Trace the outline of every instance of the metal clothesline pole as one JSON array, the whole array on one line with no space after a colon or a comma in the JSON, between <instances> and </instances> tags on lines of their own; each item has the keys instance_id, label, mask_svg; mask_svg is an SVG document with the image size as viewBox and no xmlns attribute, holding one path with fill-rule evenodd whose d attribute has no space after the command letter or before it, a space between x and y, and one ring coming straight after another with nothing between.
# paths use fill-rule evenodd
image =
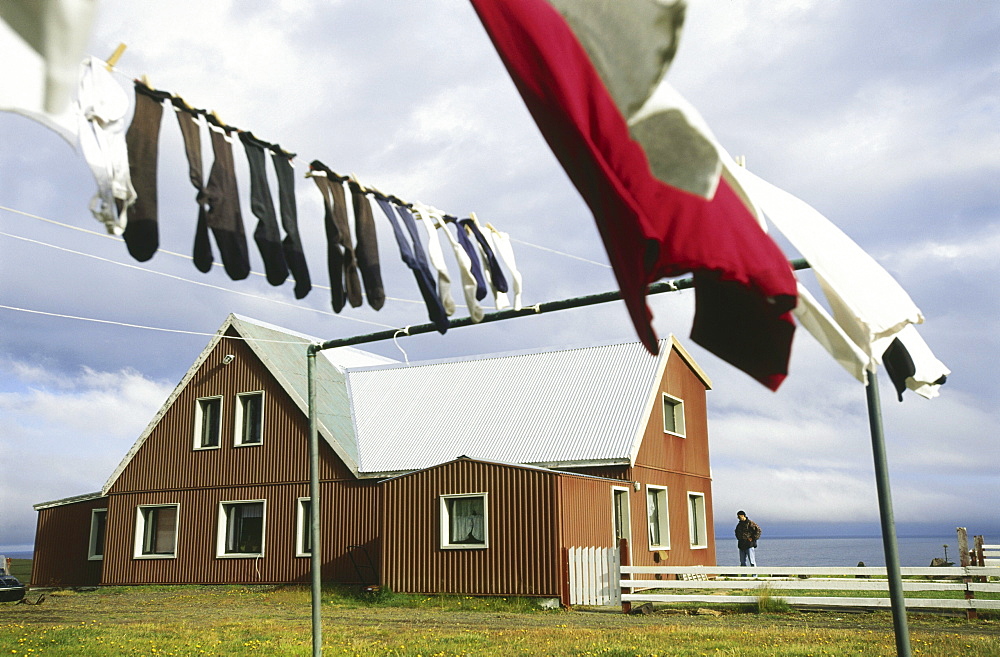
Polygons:
<instances>
[{"instance_id":1,"label":"metal clothesline pole","mask_svg":"<svg viewBox=\"0 0 1000 657\"><path fill-rule=\"evenodd\" d=\"M393 339L401 332L406 335L415 335L433 332L438 330L434 323L426 323L399 329L390 329L368 334L336 339L310 344L307 348L308 407L309 427L311 558L312 644L314 657L322 656L321 601L321 547L318 420L316 405L316 354L323 350ZM608 292L539 304L517 310L510 309L485 314L480 322L473 322L469 316L450 321L450 328L457 328L600 304L621 300L621 293L617 291ZM648 285L647 295L678 291L693 288L693 277L669 281L662 281ZM810 268L805 258L788 261L794 270Z\"/></svg>"},{"instance_id":2,"label":"metal clothesline pole","mask_svg":"<svg viewBox=\"0 0 1000 657\"><path fill-rule=\"evenodd\" d=\"M911 648L906 610L903 591L897 542L895 531L894 518L885 445L878 384L876 373L873 369L867 369L866 397L871 435L883 546L887 572L895 639L898 657L911 657Z\"/></svg>"}]
</instances>

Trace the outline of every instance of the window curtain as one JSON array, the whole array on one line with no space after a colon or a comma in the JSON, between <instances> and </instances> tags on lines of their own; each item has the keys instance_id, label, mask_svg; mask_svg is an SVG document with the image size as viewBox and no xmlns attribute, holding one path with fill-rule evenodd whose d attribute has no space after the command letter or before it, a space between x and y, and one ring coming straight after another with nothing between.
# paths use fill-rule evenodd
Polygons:
<instances>
[{"instance_id":1,"label":"window curtain","mask_svg":"<svg viewBox=\"0 0 1000 657\"><path fill-rule=\"evenodd\" d=\"M175 549L177 507L159 507L148 510L147 529L149 540L147 553L156 554L172 554Z\"/></svg>"},{"instance_id":2,"label":"window curtain","mask_svg":"<svg viewBox=\"0 0 1000 657\"><path fill-rule=\"evenodd\" d=\"M228 518L227 552L236 553L257 553L262 551L263 503L236 504L229 507Z\"/></svg>"},{"instance_id":3,"label":"window curtain","mask_svg":"<svg viewBox=\"0 0 1000 657\"><path fill-rule=\"evenodd\" d=\"M661 538L660 515L660 502L658 490L649 490L647 493L647 504L648 520L650 532L650 541L651 545L657 546L662 544Z\"/></svg>"},{"instance_id":4,"label":"window curtain","mask_svg":"<svg viewBox=\"0 0 1000 657\"><path fill-rule=\"evenodd\" d=\"M480 544L485 542L485 531L484 500L480 497L473 498L457 498L449 501L450 509L449 508L451 542L462 544Z\"/></svg>"}]
</instances>

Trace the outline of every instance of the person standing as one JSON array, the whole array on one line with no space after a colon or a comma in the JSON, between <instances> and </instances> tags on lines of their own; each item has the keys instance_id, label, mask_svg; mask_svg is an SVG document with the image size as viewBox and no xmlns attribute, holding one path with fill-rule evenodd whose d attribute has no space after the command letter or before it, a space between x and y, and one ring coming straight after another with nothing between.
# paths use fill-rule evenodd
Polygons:
<instances>
[{"instance_id":1,"label":"person standing","mask_svg":"<svg viewBox=\"0 0 1000 657\"><path fill-rule=\"evenodd\" d=\"M756 567L755 556L755 551L757 543L762 531L759 525L748 518L744 510L737 511L738 523L735 529L735 535L738 541L738 545L740 556L740 563L742 567L747 566L748 560L751 567Z\"/></svg>"}]
</instances>

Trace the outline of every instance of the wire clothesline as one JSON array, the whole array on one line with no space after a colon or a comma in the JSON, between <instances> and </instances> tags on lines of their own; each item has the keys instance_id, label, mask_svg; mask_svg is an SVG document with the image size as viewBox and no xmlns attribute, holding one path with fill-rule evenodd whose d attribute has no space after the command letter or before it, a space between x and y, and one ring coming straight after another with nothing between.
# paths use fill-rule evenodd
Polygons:
<instances>
[{"instance_id":1,"label":"wire clothesline","mask_svg":"<svg viewBox=\"0 0 1000 657\"><path fill-rule=\"evenodd\" d=\"M4 232L0 233L5 236L72 253L104 261L112 264L154 274L161 275L198 285L230 292L257 299L304 309L334 317L339 317L386 327L386 325L359 319L349 316L316 309L301 305L239 291L160 272L146 267L117 261L51 244L46 242ZM119 236L85 228L62 222L36 214L0 205L0 211L8 212L86 234L123 243L123 239ZM554 249L525 241L511 238L512 241L525 246L568 258L607 268L609 265ZM191 261L193 256L161 248L157 252ZM423 305L423 301L387 296L387 300L412 304ZM329 291L330 287L314 283L312 287ZM251 274L262 278L267 276L262 272L252 271ZM223 267L222 263L215 262L214 267ZM460 303L456 303L456 307L465 307Z\"/></svg>"}]
</instances>

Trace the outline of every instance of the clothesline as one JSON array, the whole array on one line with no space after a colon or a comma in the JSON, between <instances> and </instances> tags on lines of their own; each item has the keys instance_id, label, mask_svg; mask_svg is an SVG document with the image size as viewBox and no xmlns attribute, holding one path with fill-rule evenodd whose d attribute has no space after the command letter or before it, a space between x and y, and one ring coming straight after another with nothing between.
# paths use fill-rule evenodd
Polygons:
<instances>
[{"instance_id":1,"label":"clothesline","mask_svg":"<svg viewBox=\"0 0 1000 657\"><path fill-rule=\"evenodd\" d=\"M250 208L259 220L254 235L270 284L281 285L291 272L295 281L295 296L302 299L311 289L311 279L300 238L291 163L295 155L246 131L222 122L214 112L195 108L177 94L151 88L145 80L134 80L134 111L126 137L128 169L117 175L124 177L114 203L102 203L102 209L118 204L118 213L99 214L112 231L121 232L131 255L144 262L158 250L158 207L156 172L163 105L177 111L192 183L196 189L199 211L193 259L197 268L206 273L214 263L213 240L226 272L234 280L246 279L251 270L232 151L234 132L243 144L250 169ZM492 289L498 310L509 306L507 276L512 276L515 307L520 307L521 279L507 235L487 223L490 234L484 234L474 213L465 220L363 185L353 176L340 175L318 160L311 161L309 173L323 195L332 309L339 314L348 302L355 308L366 299L372 308L380 310L386 298L381 279L381 264L369 195L379 204L392 226L401 257L415 275L430 316L444 334L456 306L451 296L449 272L434 233L443 228L457 260L466 304L474 321L483 315L480 303ZM207 126L215 159L206 182L203 174L200 122ZM270 152L277 181L283 240L278 225L278 218L269 188L265 152ZM346 181L351 194L356 244L352 238L343 185ZM413 219L423 221L428 239L426 256ZM84 72L96 76L101 67L93 63ZM447 223L456 224L457 237L443 227ZM401 220L410 234L408 238L397 222ZM501 258L508 271L506 276L500 264Z\"/></svg>"},{"instance_id":2,"label":"clothesline","mask_svg":"<svg viewBox=\"0 0 1000 657\"><path fill-rule=\"evenodd\" d=\"M327 311L249 293L224 287L154 270L136 265L120 262L99 256L51 244L38 240L0 231L0 235L14 239L43 246L127 268L144 272L216 290L227 292L254 299L265 301L334 317L340 317L361 323L388 328L392 326L381 323L349 316L342 316Z\"/></svg>"},{"instance_id":3,"label":"clothesline","mask_svg":"<svg viewBox=\"0 0 1000 657\"><path fill-rule=\"evenodd\" d=\"M120 236L89 229L59 221L30 212L0 205L0 211L8 212L54 225L59 227L118 242L124 242ZM522 240L510 238L511 242L553 254L609 269L609 265L568 253ZM91 254L73 251L38 240L31 240L37 244L70 252L90 258ZM193 256L161 248L157 252L191 261ZM112 264L129 267L142 271L155 274L160 273L148 268L107 260ZM423 304L418 300L386 296L386 300L412 304ZM332 316L343 316L324 311L307 308L306 309ZM31 239L8 233L1 233L15 239ZM314 283L314 287L328 291L330 287ZM266 277L263 272L252 271L251 274L258 277ZM266 301L274 301L273 298L248 295ZM179 277L181 280L198 284L202 283ZM227 288L217 287L221 290L232 291ZM295 304L289 304L296 308L303 307ZM222 263L215 263L216 267L221 267ZM455 304L459 307L465 307L460 304Z\"/></svg>"},{"instance_id":4,"label":"clothesline","mask_svg":"<svg viewBox=\"0 0 1000 657\"><path fill-rule=\"evenodd\" d=\"M216 333L211 333L179 329L173 329L108 320L30 309L0 304L0 309L15 311L52 317L104 324L162 332L199 336L215 337ZM286 341L246 338L238 336L221 335L222 339L283 344L296 344L307 345L311 343L305 340L297 341Z\"/></svg>"}]
</instances>

